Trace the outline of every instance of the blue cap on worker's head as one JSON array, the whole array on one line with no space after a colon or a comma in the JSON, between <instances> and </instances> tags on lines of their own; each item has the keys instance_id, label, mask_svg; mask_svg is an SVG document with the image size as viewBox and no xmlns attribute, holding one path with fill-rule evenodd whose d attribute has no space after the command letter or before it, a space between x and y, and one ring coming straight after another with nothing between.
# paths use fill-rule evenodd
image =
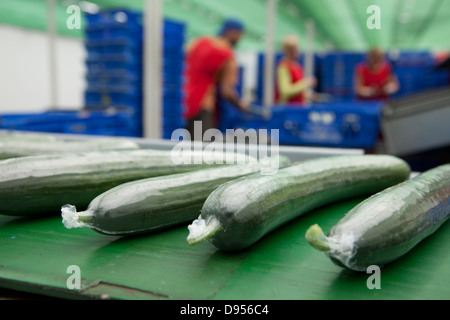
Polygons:
<instances>
[{"instance_id":1,"label":"blue cap on worker's head","mask_svg":"<svg viewBox=\"0 0 450 320\"><path fill-rule=\"evenodd\" d=\"M232 30L244 31L244 27L243 23L236 19L226 19L223 23L220 30L219 29L218 35L224 35L227 31Z\"/></svg>"}]
</instances>

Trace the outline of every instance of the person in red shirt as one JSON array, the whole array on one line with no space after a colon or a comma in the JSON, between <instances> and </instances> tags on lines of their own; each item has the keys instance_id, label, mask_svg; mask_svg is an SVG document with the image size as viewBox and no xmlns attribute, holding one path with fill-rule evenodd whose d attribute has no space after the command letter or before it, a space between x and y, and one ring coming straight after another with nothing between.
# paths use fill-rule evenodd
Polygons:
<instances>
[{"instance_id":1,"label":"person in red shirt","mask_svg":"<svg viewBox=\"0 0 450 320\"><path fill-rule=\"evenodd\" d=\"M389 96L395 93L399 90L399 84L398 79L394 73L391 64L385 60L383 52L377 48L374 48L369 51L367 55L366 61L357 65L355 75L355 91L359 100L387 100Z\"/></svg>"},{"instance_id":2,"label":"person in red shirt","mask_svg":"<svg viewBox=\"0 0 450 320\"><path fill-rule=\"evenodd\" d=\"M307 78L304 77L303 69L301 65L298 61L299 53L299 45L298 38L293 35L288 35L283 40L283 57L277 66L276 97L276 102L283 104L302 104L305 100L305 94L312 93L311 88L315 86L316 82L315 77Z\"/></svg>"},{"instance_id":3,"label":"person in red shirt","mask_svg":"<svg viewBox=\"0 0 450 320\"><path fill-rule=\"evenodd\" d=\"M214 37L203 36L195 40L188 46L185 63L185 84L184 88L185 98L184 102L185 106L184 116L187 121L187 129L193 139L194 137L194 126L196 121L202 121L202 136L205 131L212 128L217 128L219 123L219 112L217 106L217 98L219 93L225 99L229 101L240 109L246 111L249 109L249 104L240 98L235 89L238 77L238 65L235 59L233 49L241 39L244 31L243 25L237 20L230 19L225 21L218 35Z\"/></svg>"}]
</instances>

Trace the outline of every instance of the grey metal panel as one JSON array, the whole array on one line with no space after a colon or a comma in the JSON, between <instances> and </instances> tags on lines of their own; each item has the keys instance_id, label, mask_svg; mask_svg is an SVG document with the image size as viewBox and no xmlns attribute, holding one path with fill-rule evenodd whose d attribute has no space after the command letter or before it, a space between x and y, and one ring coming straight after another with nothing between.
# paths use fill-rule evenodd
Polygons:
<instances>
[{"instance_id":1,"label":"grey metal panel","mask_svg":"<svg viewBox=\"0 0 450 320\"><path fill-rule=\"evenodd\" d=\"M383 111L382 121L381 125L386 144L386 149L388 153L401 156L429 150L450 145L450 87L430 91L405 98L395 100L386 105Z\"/></svg>"},{"instance_id":2,"label":"grey metal panel","mask_svg":"<svg viewBox=\"0 0 450 320\"><path fill-rule=\"evenodd\" d=\"M430 111L388 121L383 123L383 129L388 153L398 155L406 155L441 147L443 146L450 145L450 104L449 107L437 109Z\"/></svg>"},{"instance_id":3,"label":"grey metal panel","mask_svg":"<svg viewBox=\"0 0 450 320\"><path fill-rule=\"evenodd\" d=\"M450 105L450 88L442 88L440 89L430 90L422 93L394 100L388 103L383 109L383 117L386 119L393 119L413 114L420 112L428 111L441 108Z\"/></svg>"}]
</instances>

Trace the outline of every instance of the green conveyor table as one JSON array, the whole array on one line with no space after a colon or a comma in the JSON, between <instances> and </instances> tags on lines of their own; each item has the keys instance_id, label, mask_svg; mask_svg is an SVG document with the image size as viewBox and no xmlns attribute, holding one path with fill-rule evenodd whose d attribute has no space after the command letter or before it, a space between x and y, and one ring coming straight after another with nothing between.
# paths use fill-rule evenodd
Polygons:
<instances>
[{"instance_id":1,"label":"green conveyor table","mask_svg":"<svg viewBox=\"0 0 450 320\"><path fill-rule=\"evenodd\" d=\"M0 288L4 288L62 298L162 299L217 300L254 300L347 299L450 299L450 223L446 223L434 234L422 242L403 258L381 269L381 289L369 289L366 282L371 274L353 272L336 266L322 253L315 250L308 245L304 237L307 228L317 222L326 232L348 211L364 198L355 199L333 204L313 211L276 230L248 249L239 252L227 253L219 251L208 241L190 248L185 240L188 234L187 224L143 236L126 238L101 235L89 229L65 229L59 211L48 217L12 217L0 215ZM279 146L280 154L287 156L294 162L322 156L345 154L361 154L363 150ZM142 148L149 148L170 150L175 142L155 140L135 139ZM67 283L72 274L67 272L70 266L78 266L81 278L80 289L69 289ZM59 135L67 139L89 139L85 136Z\"/></svg>"},{"instance_id":2,"label":"green conveyor table","mask_svg":"<svg viewBox=\"0 0 450 320\"><path fill-rule=\"evenodd\" d=\"M192 247L186 244L187 229L185 225L138 237L124 238L101 235L89 229L65 229L60 216L32 218L0 216L0 287L64 298L161 299L180 299L199 300L214 299L227 300L244 299L284 300L313 299L450 299L450 223L445 224L433 235L426 239L403 258L381 269L381 289L369 289L366 282L371 274L353 272L334 265L324 254L313 249L307 243L303 235L311 224L319 223L326 232L350 209L364 199L359 198L327 206L313 211L276 230L248 249L239 252L225 253L217 250L209 241ZM66 282L72 273L67 273L68 267L74 265L80 267L81 289L69 289Z\"/></svg>"}]
</instances>

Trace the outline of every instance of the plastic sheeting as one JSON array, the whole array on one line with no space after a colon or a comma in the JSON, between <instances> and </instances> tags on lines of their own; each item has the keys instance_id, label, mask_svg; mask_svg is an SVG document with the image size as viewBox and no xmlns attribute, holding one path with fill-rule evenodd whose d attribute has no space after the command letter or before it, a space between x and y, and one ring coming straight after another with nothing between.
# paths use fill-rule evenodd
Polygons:
<instances>
[{"instance_id":1,"label":"plastic sheeting","mask_svg":"<svg viewBox=\"0 0 450 320\"><path fill-rule=\"evenodd\" d=\"M376 45L386 49L394 49L449 50L450 44L446 32L450 27L450 1L440 0L428 0L424 1L412 0L278 0L276 32L276 45L280 45L282 37L288 33L293 33L305 39L305 23L308 18L312 18L317 27L315 46L318 51L331 46L335 49L360 51ZM264 47L265 19L265 0L232 0L222 1L200 0L162 0L164 4L164 16L188 23L188 34L190 38L206 34L215 34L224 18L232 16L241 19L247 26L246 36L239 45L240 49L261 51ZM46 29L46 17L45 0L1 0L0 5L0 23L41 30ZM57 15L58 33L69 36L83 36L83 30L67 29L66 22L69 15L66 11L68 5L80 3L76 0L60 0L57 7ZM123 7L142 10L144 0L90 0L101 8L108 7ZM380 10L380 29L369 29L366 24L372 13L366 13L370 5L376 5Z\"/></svg>"}]
</instances>

